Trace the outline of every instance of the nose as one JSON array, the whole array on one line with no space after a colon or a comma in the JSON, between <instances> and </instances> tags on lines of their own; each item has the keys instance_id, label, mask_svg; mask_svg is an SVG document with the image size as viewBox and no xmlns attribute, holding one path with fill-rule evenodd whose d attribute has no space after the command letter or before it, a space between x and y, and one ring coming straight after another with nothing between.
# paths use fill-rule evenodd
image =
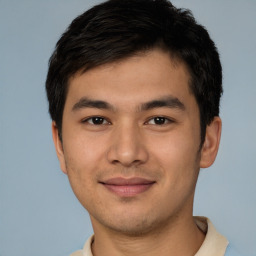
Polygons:
<instances>
[{"instance_id":1,"label":"nose","mask_svg":"<svg viewBox=\"0 0 256 256\"><path fill-rule=\"evenodd\" d=\"M113 164L120 164L126 167L135 166L145 163L148 159L148 153L144 144L143 137L140 131L140 128L135 125L125 123L127 124L120 125L120 126L114 130L111 139L111 145L108 152L107 157L109 162Z\"/></svg>"}]
</instances>

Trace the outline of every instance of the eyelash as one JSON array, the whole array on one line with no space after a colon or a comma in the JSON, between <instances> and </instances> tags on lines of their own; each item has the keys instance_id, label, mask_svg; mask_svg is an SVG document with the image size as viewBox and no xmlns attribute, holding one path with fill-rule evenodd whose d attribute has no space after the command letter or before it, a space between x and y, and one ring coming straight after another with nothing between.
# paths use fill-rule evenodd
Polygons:
<instances>
[{"instance_id":1,"label":"eyelash","mask_svg":"<svg viewBox=\"0 0 256 256\"><path fill-rule=\"evenodd\" d=\"M101 116L93 116L82 120L81 122L84 123L89 123L91 125L106 125L111 124L107 119ZM93 120L97 122L95 123L93 121ZM101 120L103 123L100 122ZM100 123L97 123L99 121Z\"/></svg>"},{"instance_id":2,"label":"eyelash","mask_svg":"<svg viewBox=\"0 0 256 256\"><path fill-rule=\"evenodd\" d=\"M150 124L150 121L154 120L155 123L153 124L152 125L160 125L158 126L169 124L175 122L171 119L163 116L156 116L149 118L149 120L145 123L150 125L152 124ZM156 124L158 123L155 122L157 122L160 121L160 123ZM162 122L163 120L163 123L161 123Z\"/></svg>"},{"instance_id":3,"label":"eyelash","mask_svg":"<svg viewBox=\"0 0 256 256\"><path fill-rule=\"evenodd\" d=\"M155 116L150 118L144 123L147 125L160 125L158 126L164 125L175 122L169 118L162 116ZM101 116L93 116L82 120L81 122L83 123L87 123L91 125L108 125L112 123L105 118ZM155 122L154 124L150 123L153 120ZM156 123L159 122L161 123Z\"/></svg>"}]
</instances>

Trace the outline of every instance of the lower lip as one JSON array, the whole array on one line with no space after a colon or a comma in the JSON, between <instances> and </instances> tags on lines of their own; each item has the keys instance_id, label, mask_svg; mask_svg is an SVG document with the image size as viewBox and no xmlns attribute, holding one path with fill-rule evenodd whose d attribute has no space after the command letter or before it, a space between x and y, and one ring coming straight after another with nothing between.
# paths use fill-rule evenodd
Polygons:
<instances>
[{"instance_id":1,"label":"lower lip","mask_svg":"<svg viewBox=\"0 0 256 256\"><path fill-rule=\"evenodd\" d=\"M105 187L112 192L117 195L123 197L132 197L142 193L146 191L152 187L154 183L151 183L149 184L128 185L114 185L104 184Z\"/></svg>"}]
</instances>

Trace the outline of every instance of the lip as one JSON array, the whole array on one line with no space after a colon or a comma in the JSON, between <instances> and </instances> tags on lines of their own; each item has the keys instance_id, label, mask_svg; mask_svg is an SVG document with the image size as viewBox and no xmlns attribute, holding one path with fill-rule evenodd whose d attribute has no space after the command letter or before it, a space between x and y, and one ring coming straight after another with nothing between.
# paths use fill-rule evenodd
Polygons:
<instances>
[{"instance_id":1,"label":"lip","mask_svg":"<svg viewBox=\"0 0 256 256\"><path fill-rule=\"evenodd\" d=\"M117 178L112 178L100 183L111 192L119 196L124 197L132 197L142 193L146 191L152 187L155 183L155 181L154 181L139 177L128 178L116 177Z\"/></svg>"}]
</instances>

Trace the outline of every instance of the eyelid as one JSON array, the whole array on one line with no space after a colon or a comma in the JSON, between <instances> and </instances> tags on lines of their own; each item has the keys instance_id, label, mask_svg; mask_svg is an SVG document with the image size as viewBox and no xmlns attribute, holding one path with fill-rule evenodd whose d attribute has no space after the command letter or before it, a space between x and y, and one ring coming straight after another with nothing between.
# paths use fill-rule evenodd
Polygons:
<instances>
[{"instance_id":1,"label":"eyelid","mask_svg":"<svg viewBox=\"0 0 256 256\"><path fill-rule=\"evenodd\" d=\"M147 125L156 125L158 124L149 124L150 121L156 118L161 118L165 119L168 123L160 124L159 123L158 126L165 125L176 122L172 119L172 118L164 116L165 115L155 115L157 116L153 116L147 119L148 120L144 123Z\"/></svg>"},{"instance_id":2,"label":"eyelid","mask_svg":"<svg viewBox=\"0 0 256 256\"><path fill-rule=\"evenodd\" d=\"M90 116L82 119L81 122L82 123L87 123L91 125L95 125L97 124L94 124L91 122L88 121L91 120L94 118L99 118L104 119L104 123L100 124L97 125L105 125L111 124L111 123L108 119L103 116L97 115L93 115L95 116ZM105 123L106 122L108 123Z\"/></svg>"}]
</instances>

